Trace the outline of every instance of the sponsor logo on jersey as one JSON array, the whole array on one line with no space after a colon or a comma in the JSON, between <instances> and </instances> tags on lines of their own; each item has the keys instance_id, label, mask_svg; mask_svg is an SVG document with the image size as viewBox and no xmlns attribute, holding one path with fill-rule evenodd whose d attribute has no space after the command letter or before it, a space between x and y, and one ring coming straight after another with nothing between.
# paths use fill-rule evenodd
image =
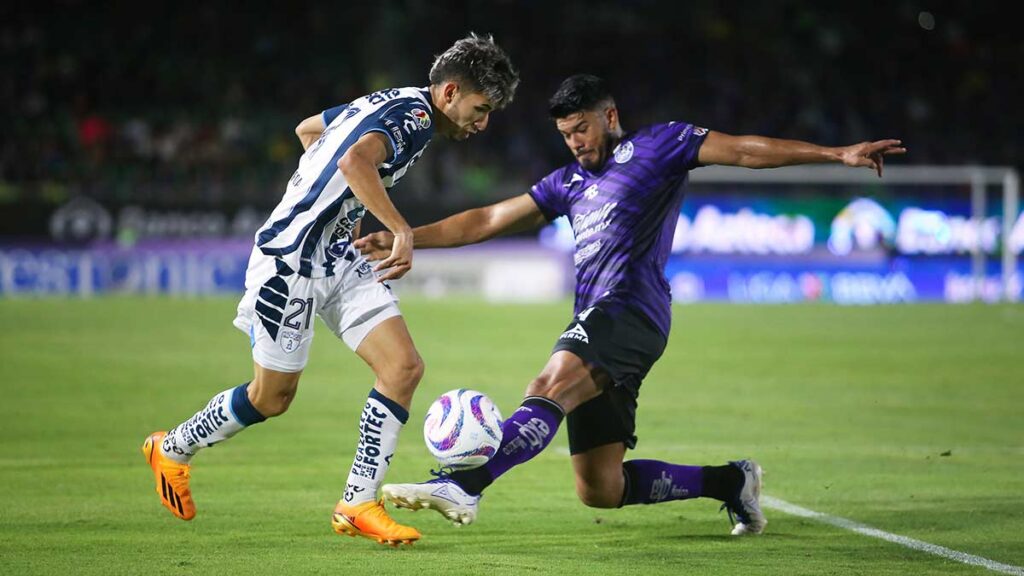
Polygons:
<instances>
[{"instance_id":1,"label":"sponsor logo on jersey","mask_svg":"<svg viewBox=\"0 0 1024 576\"><path fill-rule=\"evenodd\" d=\"M560 336L560 340L570 340L579 341L583 343L589 343L589 336L581 324L577 323L573 327L566 331Z\"/></svg>"},{"instance_id":2,"label":"sponsor logo on jersey","mask_svg":"<svg viewBox=\"0 0 1024 576\"><path fill-rule=\"evenodd\" d=\"M596 234L601 233L609 227L614 216L614 210L617 206L617 202L608 202L598 209L592 210L582 214L578 214L573 217L572 225L574 232L576 245L580 245Z\"/></svg>"},{"instance_id":3,"label":"sponsor logo on jersey","mask_svg":"<svg viewBox=\"0 0 1024 576\"><path fill-rule=\"evenodd\" d=\"M400 127L395 123L389 120L385 120L384 124L388 128L395 146L394 157L396 158L404 152L406 147L406 139Z\"/></svg>"},{"instance_id":4,"label":"sponsor logo on jersey","mask_svg":"<svg viewBox=\"0 0 1024 576\"><path fill-rule=\"evenodd\" d=\"M633 143L630 140L619 144L614 151L614 158L617 164L622 164L627 163L633 157L634 149Z\"/></svg>"},{"instance_id":5,"label":"sponsor logo on jersey","mask_svg":"<svg viewBox=\"0 0 1024 576\"><path fill-rule=\"evenodd\" d=\"M577 251L574 255L574 264L578 266L591 257L600 251L603 246L602 240L598 240L585 246Z\"/></svg>"},{"instance_id":6,"label":"sponsor logo on jersey","mask_svg":"<svg viewBox=\"0 0 1024 576\"><path fill-rule=\"evenodd\" d=\"M694 127L693 133L697 136L703 136L708 133L708 129L701 127Z\"/></svg>"},{"instance_id":7,"label":"sponsor logo on jersey","mask_svg":"<svg viewBox=\"0 0 1024 576\"><path fill-rule=\"evenodd\" d=\"M592 200L601 192L595 183L584 190L583 195L588 200Z\"/></svg>"},{"instance_id":8,"label":"sponsor logo on jersey","mask_svg":"<svg viewBox=\"0 0 1024 576\"><path fill-rule=\"evenodd\" d=\"M607 202L601 208L589 211L582 214L574 215L572 223L574 230L583 230L610 218L614 209L617 207L617 202Z\"/></svg>"}]
</instances>

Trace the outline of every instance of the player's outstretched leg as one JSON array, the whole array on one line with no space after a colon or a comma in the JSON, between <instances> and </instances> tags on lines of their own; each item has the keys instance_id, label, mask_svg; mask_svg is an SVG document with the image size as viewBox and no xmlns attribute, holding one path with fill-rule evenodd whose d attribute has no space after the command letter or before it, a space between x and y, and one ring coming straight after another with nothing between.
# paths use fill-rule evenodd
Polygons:
<instances>
[{"instance_id":1,"label":"player's outstretched leg","mask_svg":"<svg viewBox=\"0 0 1024 576\"><path fill-rule=\"evenodd\" d=\"M423 372L423 362L415 348L403 319L397 315L397 308L391 305L389 314L382 319L364 336L354 336L350 333L343 334L344 339L375 372L377 380L364 405L359 422L359 438L343 495L336 505L331 521L333 530L340 534L365 537L387 545L411 544L422 536L415 528L396 523L387 513L377 493L394 455L401 430L408 419L408 407Z\"/></svg>"},{"instance_id":2,"label":"player's outstretched leg","mask_svg":"<svg viewBox=\"0 0 1024 576\"><path fill-rule=\"evenodd\" d=\"M191 471L190 460L201 449L230 438L248 425L262 422L265 418L250 402L248 394L249 383L216 394L206 406L190 418L168 432L154 432L144 440L142 451L154 474L156 492L164 506L175 516L184 520L190 520L197 514L189 485Z\"/></svg>"},{"instance_id":3,"label":"player's outstretched leg","mask_svg":"<svg viewBox=\"0 0 1024 576\"><path fill-rule=\"evenodd\" d=\"M427 509L436 510L457 525L470 524L476 519L479 500L483 490L511 468L524 463L540 453L552 440L564 416L561 407L553 401L542 397L527 397L522 404L502 425L502 441L494 457L484 465L474 469L443 474L431 481L415 484L388 484L383 487L384 497L395 506L412 510Z\"/></svg>"},{"instance_id":4,"label":"player's outstretched leg","mask_svg":"<svg viewBox=\"0 0 1024 576\"><path fill-rule=\"evenodd\" d=\"M734 525L732 535L760 534L764 529L767 521L760 507L760 496L762 480L762 468L752 460L733 461L723 466L696 466L680 465L654 460L632 460L622 463L623 479L625 483L621 505L651 504L702 497L710 497L723 502L722 508L727 510Z\"/></svg>"},{"instance_id":5,"label":"player's outstretched leg","mask_svg":"<svg viewBox=\"0 0 1024 576\"><path fill-rule=\"evenodd\" d=\"M483 490L511 468L525 463L545 449L554 437L565 416L583 402L598 395L605 378L597 373L594 366L585 362L572 352L555 350L540 374L527 387L525 401L502 425L502 440L494 456L484 465L474 469L443 474L437 479L418 484L384 485L384 496L396 506L415 510L426 508L436 510L460 526L475 521L480 496Z\"/></svg>"}]
</instances>

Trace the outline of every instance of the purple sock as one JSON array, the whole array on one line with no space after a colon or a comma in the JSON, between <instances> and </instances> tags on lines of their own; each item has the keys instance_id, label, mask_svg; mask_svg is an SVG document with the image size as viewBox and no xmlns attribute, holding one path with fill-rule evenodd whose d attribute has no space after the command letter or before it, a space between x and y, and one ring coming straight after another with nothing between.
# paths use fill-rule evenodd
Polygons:
<instances>
[{"instance_id":1,"label":"purple sock","mask_svg":"<svg viewBox=\"0 0 1024 576\"><path fill-rule=\"evenodd\" d=\"M631 460L622 464L626 482L622 505L641 504L651 504L669 501L702 497L703 483L703 467L699 466L678 465L654 460Z\"/></svg>"},{"instance_id":2,"label":"purple sock","mask_svg":"<svg viewBox=\"0 0 1024 576\"><path fill-rule=\"evenodd\" d=\"M502 425L502 440L496 453L487 463L478 468L453 473L449 476L470 494L479 494L496 479L513 467L526 462L542 451L552 440L564 416L561 407L551 400L541 397L527 397L522 404Z\"/></svg>"}]
</instances>

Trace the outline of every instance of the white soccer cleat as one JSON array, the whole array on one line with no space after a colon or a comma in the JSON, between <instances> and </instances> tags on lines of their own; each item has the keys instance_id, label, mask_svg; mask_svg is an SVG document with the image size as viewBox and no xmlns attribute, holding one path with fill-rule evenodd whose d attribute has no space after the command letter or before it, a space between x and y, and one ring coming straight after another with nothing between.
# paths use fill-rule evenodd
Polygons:
<instances>
[{"instance_id":1,"label":"white soccer cleat","mask_svg":"<svg viewBox=\"0 0 1024 576\"><path fill-rule=\"evenodd\" d=\"M385 499L397 507L413 510L428 509L436 510L458 526L471 524L476 518L480 496L474 496L467 493L454 480L443 477L428 482L411 484L387 484L382 487L382 493Z\"/></svg>"},{"instance_id":2,"label":"white soccer cleat","mask_svg":"<svg viewBox=\"0 0 1024 576\"><path fill-rule=\"evenodd\" d=\"M733 499L723 504L734 524L731 534L737 536L762 533L767 523L760 506L763 470L754 460L740 460L728 462L744 473L744 482L737 494Z\"/></svg>"}]
</instances>

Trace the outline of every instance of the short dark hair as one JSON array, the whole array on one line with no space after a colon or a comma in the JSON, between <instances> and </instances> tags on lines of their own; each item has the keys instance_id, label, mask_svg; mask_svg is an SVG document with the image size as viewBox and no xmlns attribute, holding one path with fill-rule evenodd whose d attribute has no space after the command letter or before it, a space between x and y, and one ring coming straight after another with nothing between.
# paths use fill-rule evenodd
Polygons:
<instances>
[{"instance_id":1,"label":"short dark hair","mask_svg":"<svg viewBox=\"0 0 1024 576\"><path fill-rule=\"evenodd\" d=\"M497 109L503 108L512 101L519 82L519 76L506 53L496 45L492 35L484 37L471 32L469 35L461 39L434 60L429 75L430 82L436 85L448 80L454 80L462 86L481 93L487 97Z\"/></svg>"},{"instance_id":2,"label":"short dark hair","mask_svg":"<svg viewBox=\"0 0 1024 576\"><path fill-rule=\"evenodd\" d=\"M580 111L587 111L596 109L601 106L614 105L614 100L603 79L589 74L576 74L564 80L549 101L549 115L553 118L563 118Z\"/></svg>"}]
</instances>

